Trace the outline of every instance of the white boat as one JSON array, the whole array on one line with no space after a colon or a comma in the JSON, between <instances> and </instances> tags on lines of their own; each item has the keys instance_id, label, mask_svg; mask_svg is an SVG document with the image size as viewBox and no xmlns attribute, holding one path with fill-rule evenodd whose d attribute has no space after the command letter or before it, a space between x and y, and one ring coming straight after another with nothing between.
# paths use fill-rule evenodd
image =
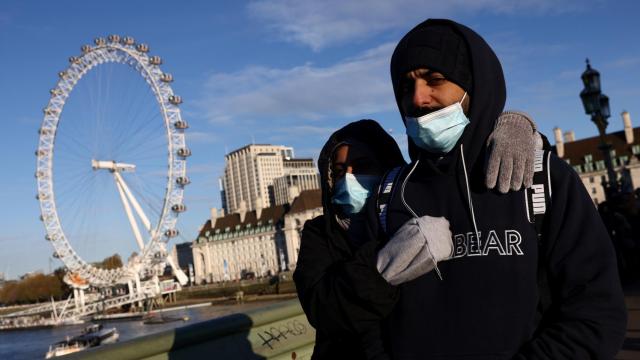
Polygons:
<instances>
[{"instance_id":1,"label":"white boat","mask_svg":"<svg viewBox=\"0 0 640 360\"><path fill-rule=\"evenodd\" d=\"M104 329L101 324L92 324L85 328L80 335L55 343L49 346L49 350L44 359L49 359L77 352L93 347L116 342L120 338L116 328Z\"/></svg>"}]
</instances>

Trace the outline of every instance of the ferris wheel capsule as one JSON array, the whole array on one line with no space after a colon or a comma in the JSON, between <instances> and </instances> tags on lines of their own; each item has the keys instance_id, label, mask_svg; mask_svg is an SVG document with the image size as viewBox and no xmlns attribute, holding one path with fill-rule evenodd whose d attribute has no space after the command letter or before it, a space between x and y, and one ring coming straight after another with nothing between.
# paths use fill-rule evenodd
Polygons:
<instances>
[{"instance_id":1,"label":"ferris wheel capsule","mask_svg":"<svg viewBox=\"0 0 640 360\"><path fill-rule=\"evenodd\" d=\"M87 44L88 45L83 45L81 48L82 53L84 54L89 53L92 49L92 47L91 46Z\"/></svg>"},{"instance_id":2,"label":"ferris wheel capsule","mask_svg":"<svg viewBox=\"0 0 640 360\"><path fill-rule=\"evenodd\" d=\"M149 58L149 63L152 65L160 65L162 64L162 60L160 56L153 56Z\"/></svg>"},{"instance_id":3,"label":"ferris wheel capsule","mask_svg":"<svg viewBox=\"0 0 640 360\"><path fill-rule=\"evenodd\" d=\"M47 155L47 154L46 150L45 150L40 149L35 151L35 155L38 157L42 157L46 155Z\"/></svg>"},{"instance_id":4,"label":"ferris wheel capsule","mask_svg":"<svg viewBox=\"0 0 640 360\"><path fill-rule=\"evenodd\" d=\"M133 45L135 44L135 40L134 38L129 36L125 36L122 40L122 43L125 45Z\"/></svg>"},{"instance_id":5,"label":"ferris wheel capsule","mask_svg":"<svg viewBox=\"0 0 640 360\"><path fill-rule=\"evenodd\" d=\"M101 46L106 44L106 40L104 38L100 37L94 39L94 44L97 46Z\"/></svg>"},{"instance_id":6,"label":"ferris wheel capsule","mask_svg":"<svg viewBox=\"0 0 640 360\"><path fill-rule=\"evenodd\" d=\"M40 128L38 131L39 134L42 135L49 135L53 132L50 129L46 128Z\"/></svg>"},{"instance_id":7,"label":"ferris wheel capsule","mask_svg":"<svg viewBox=\"0 0 640 360\"><path fill-rule=\"evenodd\" d=\"M113 35L109 35L108 38L109 42L113 43L117 43L120 42L120 36L115 34L111 34Z\"/></svg>"},{"instance_id":8,"label":"ferris wheel capsule","mask_svg":"<svg viewBox=\"0 0 640 360\"><path fill-rule=\"evenodd\" d=\"M176 179L176 183L182 186L184 186L190 184L190 179L187 177L179 177Z\"/></svg>"},{"instance_id":9,"label":"ferris wheel capsule","mask_svg":"<svg viewBox=\"0 0 640 360\"><path fill-rule=\"evenodd\" d=\"M163 73L160 77L160 78L162 82L169 83L173 81L173 76L171 74L167 73Z\"/></svg>"},{"instance_id":10,"label":"ferris wheel capsule","mask_svg":"<svg viewBox=\"0 0 640 360\"><path fill-rule=\"evenodd\" d=\"M187 157L191 156L191 152L190 149L186 148L180 148L182 149L178 149L177 154L182 157Z\"/></svg>"},{"instance_id":11,"label":"ferris wheel capsule","mask_svg":"<svg viewBox=\"0 0 640 360\"><path fill-rule=\"evenodd\" d=\"M174 237L178 235L179 233L180 232L176 229L170 229L165 232L165 236L170 237Z\"/></svg>"},{"instance_id":12,"label":"ferris wheel capsule","mask_svg":"<svg viewBox=\"0 0 640 360\"><path fill-rule=\"evenodd\" d=\"M136 47L136 48L139 52L146 53L149 51L149 48L147 44L138 44Z\"/></svg>"},{"instance_id":13,"label":"ferris wheel capsule","mask_svg":"<svg viewBox=\"0 0 640 360\"><path fill-rule=\"evenodd\" d=\"M80 63L80 61L78 57L72 56L70 57L69 58L69 62L72 63L76 64Z\"/></svg>"},{"instance_id":14,"label":"ferris wheel capsule","mask_svg":"<svg viewBox=\"0 0 640 360\"><path fill-rule=\"evenodd\" d=\"M182 103L182 99L180 96L176 95L170 95L168 99L170 103L174 105L178 105Z\"/></svg>"},{"instance_id":15,"label":"ferris wheel capsule","mask_svg":"<svg viewBox=\"0 0 640 360\"><path fill-rule=\"evenodd\" d=\"M181 129L183 130L188 128L188 125L186 121L180 120L174 123L175 128L177 129Z\"/></svg>"},{"instance_id":16,"label":"ferris wheel capsule","mask_svg":"<svg viewBox=\"0 0 640 360\"><path fill-rule=\"evenodd\" d=\"M55 252L51 255L55 258L59 258L57 259L61 258L61 257L58 252Z\"/></svg>"},{"instance_id":17,"label":"ferris wheel capsule","mask_svg":"<svg viewBox=\"0 0 640 360\"><path fill-rule=\"evenodd\" d=\"M65 71L60 71L58 74L58 76L62 79L63 79L67 76L67 72Z\"/></svg>"},{"instance_id":18,"label":"ferris wheel capsule","mask_svg":"<svg viewBox=\"0 0 640 360\"><path fill-rule=\"evenodd\" d=\"M175 212L182 212L186 211L186 206L183 204L176 204L172 206L172 210Z\"/></svg>"}]
</instances>

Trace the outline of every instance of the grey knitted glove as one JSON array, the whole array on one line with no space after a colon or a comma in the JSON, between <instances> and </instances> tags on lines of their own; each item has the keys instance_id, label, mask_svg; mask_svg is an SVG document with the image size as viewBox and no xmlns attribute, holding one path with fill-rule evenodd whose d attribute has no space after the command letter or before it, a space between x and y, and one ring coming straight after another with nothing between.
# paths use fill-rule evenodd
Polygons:
<instances>
[{"instance_id":1,"label":"grey knitted glove","mask_svg":"<svg viewBox=\"0 0 640 360\"><path fill-rule=\"evenodd\" d=\"M534 170L534 159L535 149L542 149L542 139L536 130L536 126L530 116L523 112L513 111L505 111L498 118L496 125L487 142L489 157L487 164L485 181L487 188L492 189L497 186L500 193L507 193L510 189L516 191L523 187L528 188L532 185Z\"/></svg>"},{"instance_id":2,"label":"grey knitted glove","mask_svg":"<svg viewBox=\"0 0 640 360\"><path fill-rule=\"evenodd\" d=\"M392 285L397 285L414 279L436 268L437 272L437 262L451 258L453 251L453 245L449 222L445 217L438 217L424 216L419 218L413 218L404 224L378 253L377 260L377 268L381 275Z\"/></svg>"}]
</instances>

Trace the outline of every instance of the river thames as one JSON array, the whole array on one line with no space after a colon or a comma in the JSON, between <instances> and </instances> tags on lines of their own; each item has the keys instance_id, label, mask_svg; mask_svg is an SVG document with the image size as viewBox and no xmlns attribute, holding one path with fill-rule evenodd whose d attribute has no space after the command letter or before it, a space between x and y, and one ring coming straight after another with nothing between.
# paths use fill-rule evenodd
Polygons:
<instances>
[{"instance_id":1,"label":"river thames","mask_svg":"<svg viewBox=\"0 0 640 360\"><path fill-rule=\"evenodd\" d=\"M278 302L279 300L254 302L235 305L218 305L185 309L173 311L165 314L180 316L187 315L191 320L184 322L183 321L152 325L144 324L141 319L131 320L116 320L95 322L104 324L105 328L116 327L120 335L120 341L124 341L165 330L183 326L261 307L270 304ZM44 359L50 344L63 340L68 336L78 335L88 324L32 330L0 331L0 360Z\"/></svg>"}]
</instances>

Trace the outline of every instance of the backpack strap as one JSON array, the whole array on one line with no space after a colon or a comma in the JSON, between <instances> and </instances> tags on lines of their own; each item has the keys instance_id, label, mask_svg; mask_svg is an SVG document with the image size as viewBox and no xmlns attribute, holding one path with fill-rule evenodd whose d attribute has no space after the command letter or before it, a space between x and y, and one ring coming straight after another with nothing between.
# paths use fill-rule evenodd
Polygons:
<instances>
[{"instance_id":1,"label":"backpack strap","mask_svg":"<svg viewBox=\"0 0 640 360\"><path fill-rule=\"evenodd\" d=\"M390 202L395 191L394 184L402 172L403 166L398 166L386 172L378 189L376 204L376 208L378 216L379 224L385 234L388 234L387 223L387 209Z\"/></svg>"},{"instance_id":2,"label":"backpack strap","mask_svg":"<svg viewBox=\"0 0 640 360\"><path fill-rule=\"evenodd\" d=\"M552 194L549 165L551 151L547 150L536 150L534 161L534 172L533 183L531 188L525 190L525 199L527 206L527 215L529 222L535 224L539 243L542 239L542 229L544 217L548 208L550 207Z\"/></svg>"},{"instance_id":3,"label":"backpack strap","mask_svg":"<svg viewBox=\"0 0 640 360\"><path fill-rule=\"evenodd\" d=\"M534 161L534 172L533 183L531 188L525 190L525 198L527 209L527 216L530 223L533 223L536 229L538 248L538 266L537 270L538 284L538 288L540 299L538 305L539 314L542 315L549 307L551 303L551 294L546 265L544 261L546 251L544 239L545 227L546 227L545 216L547 211L550 207L552 198L551 178L549 166L551 152L548 150L536 150Z\"/></svg>"}]
</instances>

